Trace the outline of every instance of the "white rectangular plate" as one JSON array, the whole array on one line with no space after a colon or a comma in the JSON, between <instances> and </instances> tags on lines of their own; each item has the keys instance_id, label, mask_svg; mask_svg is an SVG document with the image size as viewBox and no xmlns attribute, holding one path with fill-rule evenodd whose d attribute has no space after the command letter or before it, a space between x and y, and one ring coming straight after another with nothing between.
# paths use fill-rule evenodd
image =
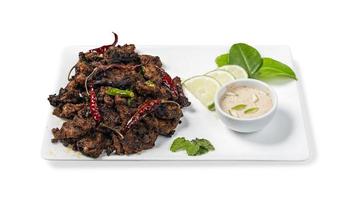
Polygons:
<instances>
[{"instance_id":1,"label":"white rectangular plate","mask_svg":"<svg viewBox=\"0 0 351 200\"><path fill-rule=\"evenodd\" d=\"M259 161L303 161L309 158L309 149L306 134L308 134L305 127L305 117L302 109L301 86L299 81L287 81L283 83L271 83L278 95L279 105L275 116L271 123L263 130L259 132L248 134L244 134L236 133L227 129L216 116L215 112L210 112L203 106L190 93L186 93L192 103L190 107L184 109L184 116L181 124L177 127L175 135L171 138L159 136L157 140L154 148L144 151L139 154L124 156L113 155L109 156L104 155L96 160L163 160L165 161L170 160L181 161L185 160L242 161L252 160ZM217 55L227 52L230 46L137 46L138 53L156 55L160 57L166 70L172 76L179 76L184 80L192 76L202 74L216 68L214 60ZM61 127L63 121L50 113L48 122L46 127L42 150L42 157L49 160L92 160L92 159L73 151L59 143L53 145L50 141L52 137L51 129L55 127ZM206 138L212 142L216 150L204 155L193 157L187 156L185 152L172 153L169 149L174 138L183 136L188 139L197 138ZM57 89L66 85L66 80L68 69L77 62L78 56L78 52L87 50L90 47L82 46L68 47L64 50L62 60ZM285 46L256 46L262 56L271 57L289 65L296 71L298 71L293 64L289 47Z\"/></svg>"}]
</instances>

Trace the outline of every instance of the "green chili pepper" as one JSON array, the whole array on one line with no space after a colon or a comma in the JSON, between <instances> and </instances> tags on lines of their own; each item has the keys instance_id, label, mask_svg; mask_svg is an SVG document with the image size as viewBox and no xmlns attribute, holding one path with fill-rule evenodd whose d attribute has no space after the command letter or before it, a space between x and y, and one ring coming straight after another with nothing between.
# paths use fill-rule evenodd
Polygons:
<instances>
[{"instance_id":1,"label":"green chili pepper","mask_svg":"<svg viewBox=\"0 0 351 200\"><path fill-rule=\"evenodd\" d=\"M153 81L149 80L145 82L146 85L150 87L155 87L156 85Z\"/></svg>"},{"instance_id":2,"label":"green chili pepper","mask_svg":"<svg viewBox=\"0 0 351 200\"><path fill-rule=\"evenodd\" d=\"M257 112L259 109L258 107L254 107L250 108L244 111L245 114L249 114Z\"/></svg>"},{"instance_id":3,"label":"green chili pepper","mask_svg":"<svg viewBox=\"0 0 351 200\"><path fill-rule=\"evenodd\" d=\"M133 92L129 90L122 90L117 88L113 88L111 87L107 89L106 93L109 95L114 96L118 95L119 96L126 97L130 97L130 98L134 97L134 92Z\"/></svg>"},{"instance_id":4,"label":"green chili pepper","mask_svg":"<svg viewBox=\"0 0 351 200\"><path fill-rule=\"evenodd\" d=\"M237 111L242 110L246 108L246 105L244 104L239 104L235 106L230 109L239 110Z\"/></svg>"}]
</instances>

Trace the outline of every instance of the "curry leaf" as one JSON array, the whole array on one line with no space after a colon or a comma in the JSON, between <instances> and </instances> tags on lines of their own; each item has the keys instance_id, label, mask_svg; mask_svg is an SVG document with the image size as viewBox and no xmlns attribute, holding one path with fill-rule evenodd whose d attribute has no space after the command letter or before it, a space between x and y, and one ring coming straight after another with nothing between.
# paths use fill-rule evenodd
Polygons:
<instances>
[{"instance_id":1,"label":"curry leaf","mask_svg":"<svg viewBox=\"0 0 351 200\"><path fill-rule=\"evenodd\" d=\"M254 48L246 44L242 43L237 43L239 44L235 44L230 48L229 57L229 64L233 64L238 65L244 68L248 73L251 78L255 72L259 69L262 63L262 59L260 53Z\"/></svg>"},{"instance_id":2,"label":"curry leaf","mask_svg":"<svg viewBox=\"0 0 351 200\"><path fill-rule=\"evenodd\" d=\"M228 65L229 63L229 54L227 53L228 54L223 54L218 56L215 60L216 63L218 67L225 66L223 65Z\"/></svg>"},{"instance_id":3,"label":"curry leaf","mask_svg":"<svg viewBox=\"0 0 351 200\"><path fill-rule=\"evenodd\" d=\"M263 62L261 68L255 73L253 77L257 79L265 80L280 77L285 77L297 80L296 74L294 72L290 67L285 64L275 60L271 58L263 58Z\"/></svg>"}]
</instances>

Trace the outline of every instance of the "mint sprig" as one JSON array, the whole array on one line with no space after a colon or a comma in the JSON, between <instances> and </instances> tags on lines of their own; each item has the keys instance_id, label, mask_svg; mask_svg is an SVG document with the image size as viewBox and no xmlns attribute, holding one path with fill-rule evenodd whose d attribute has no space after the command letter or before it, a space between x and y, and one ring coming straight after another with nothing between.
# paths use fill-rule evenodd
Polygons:
<instances>
[{"instance_id":1,"label":"mint sprig","mask_svg":"<svg viewBox=\"0 0 351 200\"><path fill-rule=\"evenodd\" d=\"M205 154L216 149L214 147L207 139L199 139L197 138L193 140L187 140L183 137L177 137L173 142L170 148L171 151L174 152L185 150L189 156L197 156Z\"/></svg>"}]
</instances>

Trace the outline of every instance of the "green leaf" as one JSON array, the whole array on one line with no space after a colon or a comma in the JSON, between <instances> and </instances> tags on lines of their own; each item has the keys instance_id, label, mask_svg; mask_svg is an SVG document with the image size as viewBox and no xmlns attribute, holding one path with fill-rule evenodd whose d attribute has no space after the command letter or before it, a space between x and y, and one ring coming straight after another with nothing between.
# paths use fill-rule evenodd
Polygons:
<instances>
[{"instance_id":1,"label":"green leaf","mask_svg":"<svg viewBox=\"0 0 351 200\"><path fill-rule=\"evenodd\" d=\"M238 110L242 110L246 108L246 105L244 104L239 104L233 107L232 108L232 109L236 110L240 111Z\"/></svg>"},{"instance_id":2,"label":"green leaf","mask_svg":"<svg viewBox=\"0 0 351 200\"><path fill-rule=\"evenodd\" d=\"M267 80L275 78L282 77L289 78L297 80L296 74L294 72L291 68L283 63L280 62L271 58L263 58L263 62L261 68L254 74L254 78L262 80Z\"/></svg>"},{"instance_id":3,"label":"green leaf","mask_svg":"<svg viewBox=\"0 0 351 200\"><path fill-rule=\"evenodd\" d=\"M227 53L225 54L223 54L219 56L215 59L215 61L218 67L225 66L223 65L228 65L229 63L229 54Z\"/></svg>"},{"instance_id":4,"label":"green leaf","mask_svg":"<svg viewBox=\"0 0 351 200\"><path fill-rule=\"evenodd\" d=\"M214 146L206 139L200 139L196 138L195 140L192 140L193 143L198 145L203 148L204 148L209 151L214 150L215 150Z\"/></svg>"},{"instance_id":5,"label":"green leaf","mask_svg":"<svg viewBox=\"0 0 351 200\"><path fill-rule=\"evenodd\" d=\"M260 109L257 107L252 107L254 108L250 108L244 111L245 114L251 114L256 112Z\"/></svg>"},{"instance_id":6,"label":"green leaf","mask_svg":"<svg viewBox=\"0 0 351 200\"><path fill-rule=\"evenodd\" d=\"M189 142L186 147L186 151L189 156L195 156L199 150L200 148L200 146L196 144Z\"/></svg>"},{"instance_id":7,"label":"green leaf","mask_svg":"<svg viewBox=\"0 0 351 200\"><path fill-rule=\"evenodd\" d=\"M208 140L204 139L199 139L197 138L191 141L187 140L183 137L177 137L173 142L170 148L171 151L174 152L181 150L186 150L186 151L189 156L193 156L202 155L210 151L214 150L214 148L213 146Z\"/></svg>"},{"instance_id":8,"label":"green leaf","mask_svg":"<svg viewBox=\"0 0 351 200\"><path fill-rule=\"evenodd\" d=\"M197 153L196 152L196 156L202 155L208 153L209 149L208 151L207 149L200 146L200 147Z\"/></svg>"},{"instance_id":9,"label":"green leaf","mask_svg":"<svg viewBox=\"0 0 351 200\"><path fill-rule=\"evenodd\" d=\"M254 48L246 44L242 43L237 43L239 44L235 44L230 48L229 57L229 64L233 64L238 65L244 68L248 73L251 78L255 72L259 69L262 63L262 59L261 56L258 51Z\"/></svg>"},{"instance_id":10,"label":"green leaf","mask_svg":"<svg viewBox=\"0 0 351 200\"><path fill-rule=\"evenodd\" d=\"M170 148L171 151L174 152L185 149L189 141L188 141L183 137L179 137L175 139L172 144Z\"/></svg>"}]
</instances>

